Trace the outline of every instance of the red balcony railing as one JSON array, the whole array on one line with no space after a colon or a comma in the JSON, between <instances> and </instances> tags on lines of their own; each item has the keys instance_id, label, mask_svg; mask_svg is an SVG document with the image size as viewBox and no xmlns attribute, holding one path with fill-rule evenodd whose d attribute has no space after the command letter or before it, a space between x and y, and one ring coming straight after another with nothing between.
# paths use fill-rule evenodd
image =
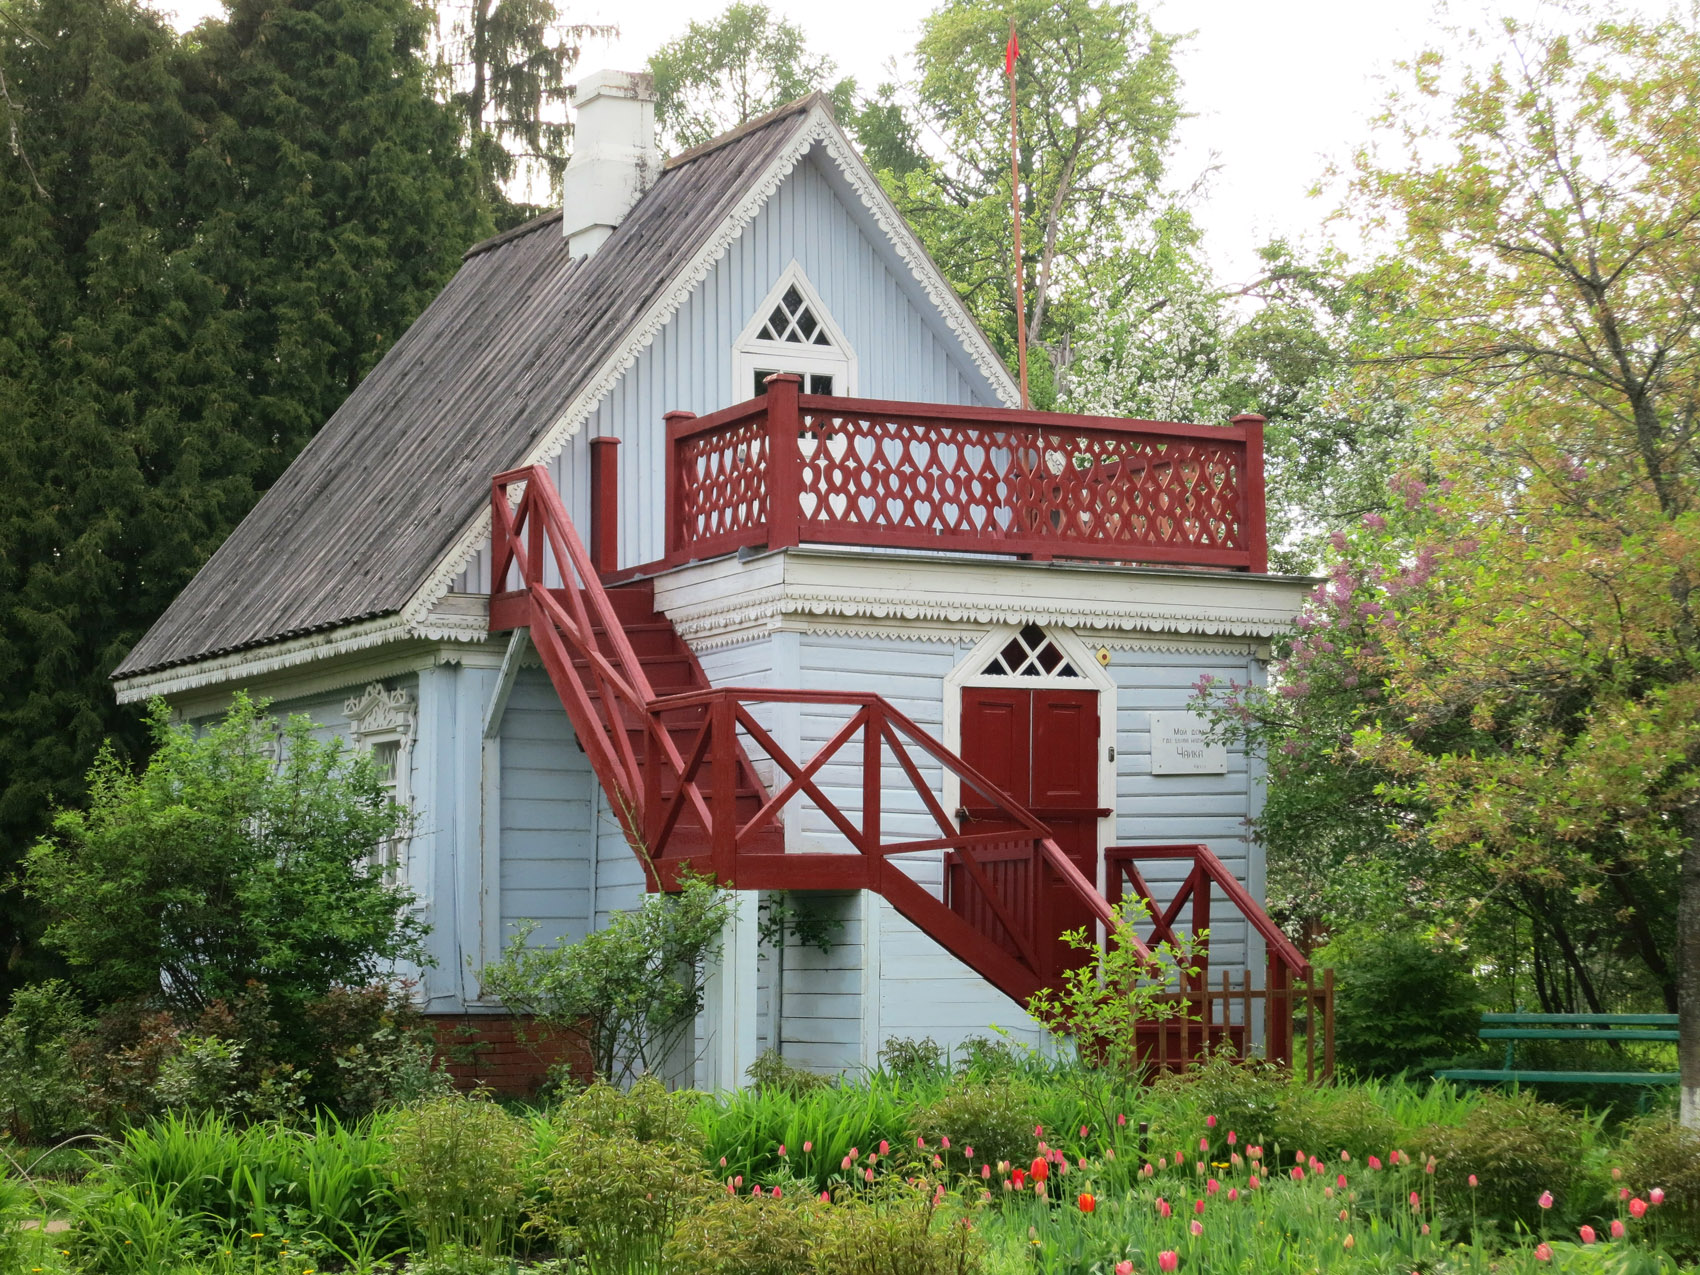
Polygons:
<instances>
[{"instance_id":1,"label":"red balcony railing","mask_svg":"<svg viewBox=\"0 0 1700 1275\"><path fill-rule=\"evenodd\" d=\"M705 417L668 413L668 562L678 563L756 546L775 548L814 543L997 553L1039 559L1054 557L1266 571L1261 416L1242 415L1226 426L1171 424L1024 411L802 395L795 375L770 380L768 395Z\"/></svg>"}]
</instances>

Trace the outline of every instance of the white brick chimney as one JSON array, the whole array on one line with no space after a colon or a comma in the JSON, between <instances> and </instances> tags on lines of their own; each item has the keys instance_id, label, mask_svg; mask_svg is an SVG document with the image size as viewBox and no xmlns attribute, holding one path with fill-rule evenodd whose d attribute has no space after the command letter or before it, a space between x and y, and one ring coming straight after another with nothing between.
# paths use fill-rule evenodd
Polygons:
<instances>
[{"instance_id":1,"label":"white brick chimney","mask_svg":"<svg viewBox=\"0 0 1700 1275\"><path fill-rule=\"evenodd\" d=\"M575 109L575 128L572 156L562 178L563 231L573 257L589 255L608 239L630 209L660 175L662 162L655 131L655 95L652 78L647 74L605 70L586 75L570 90Z\"/></svg>"}]
</instances>

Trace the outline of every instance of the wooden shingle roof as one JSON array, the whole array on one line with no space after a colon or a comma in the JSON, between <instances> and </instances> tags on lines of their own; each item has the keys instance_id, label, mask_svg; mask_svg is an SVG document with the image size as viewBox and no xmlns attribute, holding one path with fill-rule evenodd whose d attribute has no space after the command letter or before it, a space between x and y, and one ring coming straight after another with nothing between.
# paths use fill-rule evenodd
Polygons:
<instances>
[{"instance_id":1,"label":"wooden shingle roof","mask_svg":"<svg viewBox=\"0 0 1700 1275\"><path fill-rule=\"evenodd\" d=\"M521 462L694 254L798 130L816 98L807 98L672 161L607 242L589 257L571 259L555 212L472 247L454 278L356 389L114 671L122 678L399 612L488 497L490 475Z\"/></svg>"}]
</instances>

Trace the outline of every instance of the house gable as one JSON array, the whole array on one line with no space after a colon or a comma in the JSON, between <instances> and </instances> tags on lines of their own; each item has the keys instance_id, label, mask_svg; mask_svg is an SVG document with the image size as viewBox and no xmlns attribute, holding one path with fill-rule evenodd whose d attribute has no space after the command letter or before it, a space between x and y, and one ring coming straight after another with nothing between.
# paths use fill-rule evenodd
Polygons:
<instances>
[{"instance_id":1,"label":"house gable","mask_svg":"<svg viewBox=\"0 0 1700 1275\"><path fill-rule=\"evenodd\" d=\"M879 233L861 237L904 293L932 302L906 330L948 334L946 362L977 387L972 401L1012 401L1013 384L991 347L816 96L792 105L674 161L607 244L589 258L569 259L554 215L475 247L458 275L345 404L114 673L122 700L144 697L159 671L393 615L407 637L422 625L487 544L487 476L503 468L563 457L591 420L673 319L814 151L834 185L857 196L847 216ZM743 396L707 400L711 378L704 372L689 399L662 404L654 414L697 401L705 411ZM206 683L240 680L242 661L225 659ZM563 490L571 501L576 477L563 471ZM669 347L672 357L703 357ZM826 294L831 284L810 274Z\"/></svg>"}]
</instances>

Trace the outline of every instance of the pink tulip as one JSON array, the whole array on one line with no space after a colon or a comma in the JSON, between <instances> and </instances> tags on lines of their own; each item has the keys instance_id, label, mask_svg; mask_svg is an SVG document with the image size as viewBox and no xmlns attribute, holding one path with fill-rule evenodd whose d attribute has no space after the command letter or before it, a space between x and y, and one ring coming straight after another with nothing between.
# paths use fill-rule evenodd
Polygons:
<instances>
[{"instance_id":1,"label":"pink tulip","mask_svg":"<svg viewBox=\"0 0 1700 1275\"><path fill-rule=\"evenodd\" d=\"M776 1186L772 1188L770 1193L773 1199L780 1199L782 1195L782 1191L780 1187Z\"/></svg>"},{"instance_id":2,"label":"pink tulip","mask_svg":"<svg viewBox=\"0 0 1700 1275\"><path fill-rule=\"evenodd\" d=\"M1201 1138L1199 1142L1199 1151L1206 1154L1209 1150L1209 1142L1208 1138Z\"/></svg>"},{"instance_id":3,"label":"pink tulip","mask_svg":"<svg viewBox=\"0 0 1700 1275\"><path fill-rule=\"evenodd\" d=\"M1114 1275L1133 1275L1133 1264L1131 1260L1126 1260L1118 1262L1114 1268Z\"/></svg>"},{"instance_id":4,"label":"pink tulip","mask_svg":"<svg viewBox=\"0 0 1700 1275\"><path fill-rule=\"evenodd\" d=\"M1619 1195L1620 1200L1629 1200L1631 1193L1628 1188L1620 1188Z\"/></svg>"},{"instance_id":5,"label":"pink tulip","mask_svg":"<svg viewBox=\"0 0 1700 1275\"><path fill-rule=\"evenodd\" d=\"M859 1150L853 1145L848 1154L848 1158L853 1161L859 1158Z\"/></svg>"},{"instance_id":6,"label":"pink tulip","mask_svg":"<svg viewBox=\"0 0 1700 1275\"><path fill-rule=\"evenodd\" d=\"M1036 1123L1034 1130L1034 1134L1035 1138L1044 1138L1042 1125Z\"/></svg>"},{"instance_id":7,"label":"pink tulip","mask_svg":"<svg viewBox=\"0 0 1700 1275\"><path fill-rule=\"evenodd\" d=\"M1200 1215L1204 1213L1206 1206L1206 1202L1202 1199L1195 1200L1195 1214Z\"/></svg>"},{"instance_id":8,"label":"pink tulip","mask_svg":"<svg viewBox=\"0 0 1700 1275\"><path fill-rule=\"evenodd\" d=\"M803 1145L803 1150L806 1155L812 1151L812 1141L805 1141Z\"/></svg>"},{"instance_id":9,"label":"pink tulip","mask_svg":"<svg viewBox=\"0 0 1700 1275\"><path fill-rule=\"evenodd\" d=\"M1626 1228L1620 1219L1613 1219L1610 1225L1610 1234L1613 1239L1620 1239L1624 1237Z\"/></svg>"},{"instance_id":10,"label":"pink tulip","mask_svg":"<svg viewBox=\"0 0 1700 1275\"><path fill-rule=\"evenodd\" d=\"M1348 1210L1344 1209L1341 1209L1338 1214L1338 1219L1343 1222L1348 1220L1349 1214Z\"/></svg>"},{"instance_id":11,"label":"pink tulip","mask_svg":"<svg viewBox=\"0 0 1700 1275\"><path fill-rule=\"evenodd\" d=\"M890 1149L888 1141L882 1140L879 1144L877 1153L881 1156L885 1156L889 1154Z\"/></svg>"},{"instance_id":12,"label":"pink tulip","mask_svg":"<svg viewBox=\"0 0 1700 1275\"><path fill-rule=\"evenodd\" d=\"M945 1150L949 1150L951 1145L950 1140L947 1136L941 1136L941 1147Z\"/></svg>"},{"instance_id":13,"label":"pink tulip","mask_svg":"<svg viewBox=\"0 0 1700 1275\"><path fill-rule=\"evenodd\" d=\"M1647 1202L1639 1198L1634 1198L1629 1201L1629 1210L1632 1216L1638 1219L1644 1216L1648 1207Z\"/></svg>"},{"instance_id":14,"label":"pink tulip","mask_svg":"<svg viewBox=\"0 0 1700 1275\"><path fill-rule=\"evenodd\" d=\"M1204 1228L1201 1222L1195 1219L1190 1225L1191 1234L1195 1237L1201 1236Z\"/></svg>"},{"instance_id":15,"label":"pink tulip","mask_svg":"<svg viewBox=\"0 0 1700 1275\"><path fill-rule=\"evenodd\" d=\"M1648 1198L1651 1204L1655 1206L1660 1205L1665 1201L1665 1191L1661 1188L1655 1187L1650 1190Z\"/></svg>"},{"instance_id":16,"label":"pink tulip","mask_svg":"<svg viewBox=\"0 0 1700 1275\"><path fill-rule=\"evenodd\" d=\"M828 1191L822 1190L819 1197L822 1203L830 1203L830 1196Z\"/></svg>"},{"instance_id":17,"label":"pink tulip","mask_svg":"<svg viewBox=\"0 0 1700 1275\"><path fill-rule=\"evenodd\" d=\"M1183 1153L1177 1150L1174 1154L1174 1163L1178 1168L1183 1162Z\"/></svg>"},{"instance_id":18,"label":"pink tulip","mask_svg":"<svg viewBox=\"0 0 1700 1275\"><path fill-rule=\"evenodd\" d=\"M1216 1127L1217 1119L1215 1115L1208 1115L1206 1118L1206 1123L1207 1127L1212 1128Z\"/></svg>"},{"instance_id":19,"label":"pink tulip","mask_svg":"<svg viewBox=\"0 0 1700 1275\"><path fill-rule=\"evenodd\" d=\"M741 1189L743 1181L743 1177L741 1174L734 1177L734 1184L735 1188Z\"/></svg>"},{"instance_id":20,"label":"pink tulip","mask_svg":"<svg viewBox=\"0 0 1700 1275\"><path fill-rule=\"evenodd\" d=\"M1420 1197L1417 1191L1412 1191L1409 1196L1409 1201L1410 1207L1414 1210L1419 1210L1421 1206Z\"/></svg>"},{"instance_id":21,"label":"pink tulip","mask_svg":"<svg viewBox=\"0 0 1700 1275\"><path fill-rule=\"evenodd\" d=\"M1166 1273L1177 1271L1179 1264L1179 1253L1174 1250L1164 1250L1158 1254L1158 1263L1159 1271ZM1126 1264L1131 1268L1131 1263Z\"/></svg>"},{"instance_id":22,"label":"pink tulip","mask_svg":"<svg viewBox=\"0 0 1700 1275\"><path fill-rule=\"evenodd\" d=\"M965 1159L971 1161L974 1157L974 1148L970 1145L964 1145L963 1152Z\"/></svg>"},{"instance_id":23,"label":"pink tulip","mask_svg":"<svg viewBox=\"0 0 1700 1275\"><path fill-rule=\"evenodd\" d=\"M1089 1126L1083 1124L1080 1126L1079 1135L1083 1140L1088 1136Z\"/></svg>"},{"instance_id":24,"label":"pink tulip","mask_svg":"<svg viewBox=\"0 0 1700 1275\"><path fill-rule=\"evenodd\" d=\"M1348 1151L1343 1148L1340 1153L1340 1160L1343 1162L1350 1162L1351 1158Z\"/></svg>"},{"instance_id":25,"label":"pink tulip","mask_svg":"<svg viewBox=\"0 0 1700 1275\"><path fill-rule=\"evenodd\" d=\"M918 1136L916 1139L916 1146L918 1150L925 1149L925 1141L923 1137Z\"/></svg>"},{"instance_id":26,"label":"pink tulip","mask_svg":"<svg viewBox=\"0 0 1700 1275\"><path fill-rule=\"evenodd\" d=\"M851 1161L849 1156L845 1156L841 1162L841 1169L846 1171L849 1169Z\"/></svg>"},{"instance_id":27,"label":"pink tulip","mask_svg":"<svg viewBox=\"0 0 1700 1275\"><path fill-rule=\"evenodd\" d=\"M1220 1189L1220 1184L1215 1178L1208 1178L1206 1184L1206 1190L1208 1195L1215 1195Z\"/></svg>"},{"instance_id":28,"label":"pink tulip","mask_svg":"<svg viewBox=\"0 0 1700 1275\"><path fill-rule=\"evenodd\" d=\"M1584 1245L1591 1245L1595 1243L1597 1239L1597 1234L1592 1226L1584 1225L1579 1228L1579 1233L1581 1240Z\"/></svg>"},{"instance_id":29,"label":"pink tulip","mask_svg":"<svg viewBox=\"0 0 1700 1275\"><path fill-rule=\"evenodd\" d=\"M874 1181L874 1172L871 1167L864 1170L864 1180L870 1184Z\"/></svg>"},{"instance_id":30,"label":"pink tulip","mask_svg":"<svg viewBox=\"0 0 1700 1275\"><path fill-rule=\"evenodd\" d=\"M1543 1191L1537 1202L1542 1209L1552 1209L1554 1202L1553 1196L1550 1191Z\"/></svg>"},{"instance_id":31,"label":"pink tulip","mask_svg":"<svg viewBox=\"0 0 1700 1275\"><path fill-rule=\"evenodd\" d=\"M1347 1186L1348 1182L1347 1177L1343 1172L1337 1176L1336 1182L1337 1188L1344 1190Z\"/></svg>"},{"instance_id":32,"label":"pink tulip","mask_svg":"<svg viewBox=\"0 0 1700 1275\"><path fill-rule=\"evenodd\" d=\"M782 1158L786 1157L787 1153L785 1144L779 1144L778 1151L778 1155Z\"/></svg>"},{"instance_id":33,"label":"pink tulip","mask_svg":"<svg viewBox=\"0 0 1700 1275\"><path fill-rule=\"evenodd\" d=\"M1610 1176L1615 1181L1621 1180L1622 1175L1622 1171L1620 1167L1613 1167L1610 1172Z\"/></svg>"},{"instance_id":34,"label":"pink tulip","mask_svg":"<svg viewBox=\"0 0 1700 1275\"><path fill-rule=\"evenodd\" d=\"M1235 1130L1229 1130L1226 1136L1226 1141L1229 1146L1234 1146L1237 1142L1237 1136Z\"/></svg>"},{"instance_id":35,"label":"pink tulip","mask_svg":"<svg viewBox=\"0 0 1700 1275\"><path fill-rule=\"evenodd\" d=\"M752 1187L752 1197L760 1198L763 1195L761 1185L757 1184Z\"/></svg>"},{"instance_id":36,"label":"pink tulip","mask_svg":"<svg viewBox=\"0 0 1700 1275\"><path fill-rule=\"evenodd\" d=\"M1305 1154L1301 1151L1295 1151L1295 1164L1302 1165L1305 1163Z\"/></svg>"},{"instance_id":37,"label":"pink tulip","mask_svg":"<svg viewBox=\"0 0 1700 1275\"><path fill-rule=\"evenodd\" d=\"M981 1175L983 1179L989 1179L991 1175L991 1164L983 1162L982 1164Z\"/></svg>"},{"instance_id":38,"label":"pink tulip","mask_svg":"<svg viewBox=\"0 0 1700 1275\"><path fill-rule=\"evenodd\" d=\"M1477 1176L1471 1173L1468 1178L1468 1185L1472 1188L1477 1188L1479 1184Z\"/></svg>"},{"instance_id":39,"label":"pink tulip","mask_svg":"<svg viewBox=\"0 0 1700 1275\"><path fill-rule=\"evenodd\" d=\"M1302 1168L1295 1166L1290 1172L1291 1179L1296 1182L1301 1182L1304 1176L1304 1172Z\"/></svg>"},{"instance_id":40,"label":"pink tulip","mask_svg":"<svg viewBox=\"0 0 1700 1275\"><path fill-rule=\"evenodd\" d=\"M1227 1193L1227 1199L1231 1202L1236 1201L1239 1197L1239 1192L1237 1188L1230 1188Z\"/></svg>"},{"instance_id":41,"label":"pink tulip","mask_svg":"<svg viewBox=\"0 0 1700 1275\"><path fill-rule=\"evenodd\" d=\"M1159 1197L1156 1203L1157 1210L1161 1218L1166 1219L1170 1218L1172 1214L1172 1209L1169 1203L1163 1198Z\"/></svg>"},{"instance_id":42,"label":"pink tulip","mask_svg":"<svg viewBox=\"0 0 1700 1275\"><path fill-rule=\"evenodd\" d=\"M1552 1260L1552 1251L1550 1246L1544 1242L1536 1246L1534 1253L1536 1259L1544 1262Z\"/></svg>"},{"instance_id":43,"label":"pink tulip","mask_svg":"<svg viewBox=\"0 0 1700 1275\"><path fill-rule=\"evenodd\" d=\"M1117 1118L1117 1123L1118 1127L1125 1127L1127 1123L1127 1119L1125 1113L1118 1113ZM1131 1270L1131 1262L1125 1263Z\"/></svg>"},{"instance_id":44,"label":"pink tulip","mask_svg":"<svg viewBox=\"0 0 1700 1275\"><path fill-rule=\"evenodd\" d=\"M1258 1177L1253 1174L1248 1177L1248 1188L1254 1190L1259 1188L1260 1184Z\"/></svg>"},{"instance_id":45,"label":"pink tulip","mask_svg":"<svg viewBox=\"0 0 1700 1275\"><path fill-rule=\"evenodd\" d=\"M1368 1167L1373 1171L1379 1171L1382 1167L1382 1163L1378 1157L1372 1155L1368 1157Z\"/></svg>"}]
</instances>

